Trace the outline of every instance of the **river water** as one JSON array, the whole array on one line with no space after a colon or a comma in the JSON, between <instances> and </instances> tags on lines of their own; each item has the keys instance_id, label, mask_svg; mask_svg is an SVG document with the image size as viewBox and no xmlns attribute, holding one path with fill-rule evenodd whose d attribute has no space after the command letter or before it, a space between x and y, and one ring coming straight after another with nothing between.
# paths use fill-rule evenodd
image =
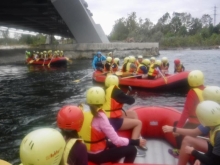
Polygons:
<instances>
[{"instance_id":1,"label":"river water","mask_svg":"<svg viewBox=\"0 0 220 165\"><path fill-rule=\"evenodd\" d=\"M79 83L74 83L73 80L79 79L93 71L91 65L91 60L78 60L65 67L57 68L37 67L22 65L1 65L0 68L0 147L0 158L9 161L14 164L19 164L19 146L22 139L27 133L37 128L44 127L56 127L56 115L58 111L63 105L72 104L77 104L85 101L85 93L88 88L94 85L90 75ZM216 85L220 86L220 79L219 75L220 69L220 50L179 50L177 51L160 51L160 59L164 56L168 57L170 64L169 72L173 74L173 62L175 58L180 58L187 71L188 70L200 69L205 74L205 85ZM140 89L134 89L131 94L137 93L135 105L162 106L171 106L182 112L186 94L170 93L155 93ZM125 105L125 109L131 106Z\"/></svg>"}]
</instances>

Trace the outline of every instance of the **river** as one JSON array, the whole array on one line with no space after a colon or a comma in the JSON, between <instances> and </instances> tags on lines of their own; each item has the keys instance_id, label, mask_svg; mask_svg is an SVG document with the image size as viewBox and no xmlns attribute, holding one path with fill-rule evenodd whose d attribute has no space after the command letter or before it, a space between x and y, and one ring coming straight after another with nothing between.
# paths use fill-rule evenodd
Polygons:
<instances>
[{"instance_id":1,"label":"river","mask_svg":"<svg viewBox=\"0 0 220 165\"><path fill-rule=\"evenodd\" d=\"M37 128L44 127L56 127L56 115L58 111L63 105L72 104L77 104L85 101L85 94L87 89L93 85L91 76L84 79L79 83L72 82L92 72L91 60L77 60L66 67L56 68L52 68L27 66L22 64L16 65L1 65L0 68L0 147L0 158L9 161L14 164L19 164L19 146L23 137L29 132ZM220 79L219 75L220 67L219 63L220 59L220 50L179 50L177 51L160 51L160 59L165 56L168 57L170 64L169 72L172 73L174 67L173 62L175 58L180 58L187 71L188 70L200 69L205 74L205 85L216 85L220 86ZM171 106L182 112L186 94L170 93L158 93L148 92L142 89L133 90L132 94L137 93L135 105L162 106ZM125 105L125 109L130 107Z\"/></svg>"}]
</instances>

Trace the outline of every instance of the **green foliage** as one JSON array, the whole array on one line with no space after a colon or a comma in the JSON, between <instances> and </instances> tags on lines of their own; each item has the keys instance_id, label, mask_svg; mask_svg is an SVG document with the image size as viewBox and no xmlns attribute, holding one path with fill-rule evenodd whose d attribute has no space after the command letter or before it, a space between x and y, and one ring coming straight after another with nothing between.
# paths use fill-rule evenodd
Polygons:
<instances>
[{"instance_id":1,"label":"green foliage","mask_svg":"<svg viewBox=\"0 0 220 165\"><path fill-rule=\"evenodd\" d=\"M108 36L111 41L123 41L129 38L133 38L137 42L159 42L161 47L188 47L193 46L197 47L202 46L207 46L220 45L220 24L213 27L211 15L205 14L200 18L202 19L197 18L193 18L190 13L180 13L174 12L171 17L169 13L165 13L158 21L155 25L147 18L143 20L142 17L138 19L135 12L133 12L126 18L121 18L116 21L112 31L110 35Z\"/></svg>"}]
</instances>

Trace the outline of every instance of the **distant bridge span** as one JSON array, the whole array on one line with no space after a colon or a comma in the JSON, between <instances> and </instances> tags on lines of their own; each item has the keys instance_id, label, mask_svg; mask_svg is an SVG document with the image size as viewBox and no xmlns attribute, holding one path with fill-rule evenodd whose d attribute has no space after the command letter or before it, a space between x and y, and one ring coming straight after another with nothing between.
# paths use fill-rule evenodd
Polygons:
<instances>
[{"instance_id":1,"label":"distant bridge span","mask_svg":"<svg viewBox=\"0 0 220 165\"><path fill-rule=\"evenodd\" d=\"M51 35L56 35L68 38L73 38L79 43L109 43L109 42L100 25L96 24L93 20L90 12L87 8L87 3L83 0L0 0L0 26L4 26L12 28L20 29L37 32L43 33Z\"/></svg>"}]
</instances>

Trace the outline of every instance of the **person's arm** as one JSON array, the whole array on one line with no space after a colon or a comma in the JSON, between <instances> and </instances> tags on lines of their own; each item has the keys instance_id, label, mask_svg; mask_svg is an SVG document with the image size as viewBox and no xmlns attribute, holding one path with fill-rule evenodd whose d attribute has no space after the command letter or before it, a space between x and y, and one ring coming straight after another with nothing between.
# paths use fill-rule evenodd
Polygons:
<instances>
[{"instance_id":1,"label":"person's arm","mask_svg":"<svg viewBox=\"0 0 220 165\"><path fill-rule=\"evenodd\" d=\"M182 64L182 71L185 71L185 68Z\"/></svg>"},{"instance_id":2,"label":"person's arm","mask_svg":"<svg viewBox=\"0 0 220 165\"><path fill-rule=\"evenodd\" d=\"M135 101L136 100L132 97L127 95L121 90L117 88L114 88L112 94L111 98L112 97L114 99L119 103L124 104L125 103L130 105L134 103Z\"/></svg>"}]
</instances>

